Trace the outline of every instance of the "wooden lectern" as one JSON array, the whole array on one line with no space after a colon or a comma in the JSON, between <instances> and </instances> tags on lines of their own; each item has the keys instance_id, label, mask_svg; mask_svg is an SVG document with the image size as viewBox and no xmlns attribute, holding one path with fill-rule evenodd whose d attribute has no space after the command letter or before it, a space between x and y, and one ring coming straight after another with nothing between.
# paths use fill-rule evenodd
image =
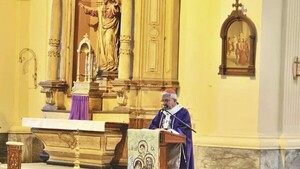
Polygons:
<instances>
[{"instance_id":1,"label":"wooden lectern","mask_svg":"<svg viewBox=\"0 0 300 169\"><path fill-rule=\"evenodd\" d=\"M160 169L168 169L168 164L167 166L168 158L167 160L168 150L168 145L171 144L185 143L186 137L184 135L174 134L167 131L162 130L160 133L160 165Z\"/></svg>"},{"instance_id":2,"label":"wooden lectern","mask_svg":"<svg viewBox=\"0 0 300 169\"><path fill-rule=\"evenodd\" d=\"M174 134L168 131L161 130L139 129L128 129L128 169L141 168L153 168L166 169L174 167L174 159L180 161L180 149L181 145L179 144L185 143L186 138L184 135ZM175 153L175 159L173 156ZM168 164L169 160L171 162ZM177 168L177 162L176 165Z\"/></svg>"}]
</instances>

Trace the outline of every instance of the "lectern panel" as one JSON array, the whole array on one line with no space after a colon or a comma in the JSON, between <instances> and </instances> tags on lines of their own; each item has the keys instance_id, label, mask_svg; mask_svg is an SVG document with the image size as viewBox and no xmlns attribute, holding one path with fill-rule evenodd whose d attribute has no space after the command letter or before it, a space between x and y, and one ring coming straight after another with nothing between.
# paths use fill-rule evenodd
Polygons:
<instances>
[{"instance_id":1,"label":"lectern panel","mask_svg":"<svg viewBox=\"0 0 300 169\"><path fill-rule=\"evenodd\" d=\"M146 168L146 166L158 169L160 165L159 160L160 149L159 144L159 139L160 131L158 130L152 130L128 129L128 169L141 168Z\"/></svg>"},{"instance_id":2,"label":"lectern panel","mask_svg":"<svg viewBox=\"0 0 300 169\"><path fill-rule=\"evenodd\" d=\"M143 168L163 169L167 169L171 168L174 169L179 168L181 153L181 143L184 143L186 138L185 136L171 133L167 131L161 130L137 129L128 129L128 169Z\"/></svg>"}]
</instances>

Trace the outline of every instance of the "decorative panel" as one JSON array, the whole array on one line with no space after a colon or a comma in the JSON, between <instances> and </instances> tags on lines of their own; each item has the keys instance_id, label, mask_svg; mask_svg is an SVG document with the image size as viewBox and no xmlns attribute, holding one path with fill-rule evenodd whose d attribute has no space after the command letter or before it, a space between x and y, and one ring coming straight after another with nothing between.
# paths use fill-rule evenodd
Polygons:
<instances>
[{"instance_id":1,"label":"decorative panel","mask_svg":"<svg viewBox=\"0 0 300 169\"><path fill-rule=\"evenodd\" d=\"M142 15L145 17L144 25L143 23L142 28L145 31L142 37L143 47L143 62L142 78L153 79L162 78L163 72L163 66L162 68L164 58L163 53L165 46L161 44L163 44L164 38L164 30L165 32L163 21L164 23L164 15L166 6L165 5L165 0L150 0L148 1L143 1L144 9L145 9Z\"/></svg>"}]
</instances>

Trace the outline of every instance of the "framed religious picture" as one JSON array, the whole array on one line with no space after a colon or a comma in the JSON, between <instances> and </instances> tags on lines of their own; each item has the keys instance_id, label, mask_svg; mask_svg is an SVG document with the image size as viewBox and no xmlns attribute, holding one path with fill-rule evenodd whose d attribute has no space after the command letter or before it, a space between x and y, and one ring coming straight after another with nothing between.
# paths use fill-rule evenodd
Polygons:
<instances>
[{"instance_id":1,"label":"framed religious picture","mask_svg":"<svg viewBox=\"0 0 300 169\"><path fill-rule=\"evenodd\" d=\"M231 6L236 7L224 22L221 29L220 35L222 39L222 55L221 64L219 67L219 75L232 75L251 76L255 76L255 68L256 34L256 29L254 24L243 12L243 10L238 9L243 6L238 0L236 0L236 3Z\"/></svg>"}]
</instances>

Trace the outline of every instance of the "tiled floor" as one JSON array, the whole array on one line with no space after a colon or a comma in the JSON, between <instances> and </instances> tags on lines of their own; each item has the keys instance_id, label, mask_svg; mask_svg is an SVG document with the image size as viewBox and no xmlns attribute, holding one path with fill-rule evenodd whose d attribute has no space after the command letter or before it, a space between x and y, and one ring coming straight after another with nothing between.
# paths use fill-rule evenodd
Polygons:
<instances>
[{"instance_id":1,"label":"tiled floor","mask_svg":"<svg viewBox=\"0 0 300 169\"><path fill-rule=\"evenodd\" d=\"M49 165L45 163L23 163L21 167L23 169L70 169L74 167L61 166L55 165ZM7 165L5 164L0 164L0 169L7 169Z\"/></svg>"}]
</instances>

